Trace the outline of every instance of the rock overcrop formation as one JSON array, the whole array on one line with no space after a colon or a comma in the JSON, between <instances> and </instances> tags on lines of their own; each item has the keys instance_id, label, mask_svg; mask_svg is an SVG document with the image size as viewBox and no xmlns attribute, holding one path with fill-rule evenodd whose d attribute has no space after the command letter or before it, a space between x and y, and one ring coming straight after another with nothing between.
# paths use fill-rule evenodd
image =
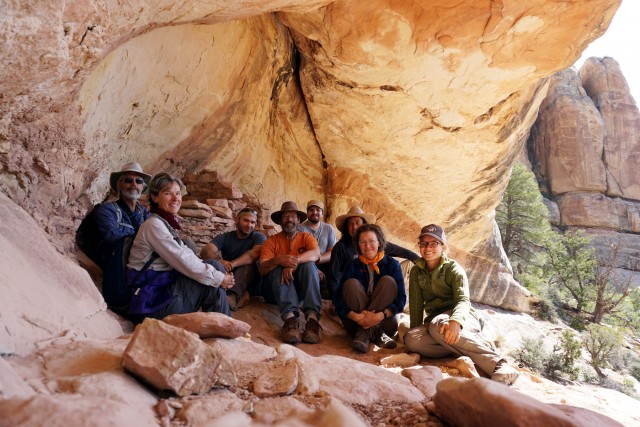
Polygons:
<instances>
[{"instance_id":1,"label":"rock overcrop formation","mask_svg":"<svg viewBox=\"0 0 640 427\"><path fill-rule=\"evenodd\" d=\"M517 310L529 310L530 295L514 281L496 233L492 216L508 177L509 168L522 147L546 90L545 78L572 64L584 48L605 30L621 1L559 2L544 0L493 2L464 1L452 5L447 1L414 2L337 0L295 1L149 2L138 0L125 3L78 1L38 6L13 1L3 7L0 121L0 189L34 218L63 253L71 252L72 235L86 209L104 198L110 172L135 159L149 172L167 171L182 177L207 170L218 173L245 197L272 209L286 200L324 199L329 222L356 203L373 213L396 241L414 246L416 231L429 222L444 224L455 252L471 272L473 300Z\"/></svg>"},{"instance_id":2,"label":"rock overcrop formation","mask_svg":"<svg viewBox=\"0 0 640 427\"><path fill-rule=\"evenodd\" d=\"M604 33L621 1L558 2L549 0L505 1L422 1L290 0L154 1L103 2L73 0L65 2L4 2L0 22L0 250L4 260L0 268L0 424L19 425L306 425L437 425L454 417L441 405L439 414L427 407L445 382L431 369L397 375L399 369L414 369L415 356L375 349L367 360L356 360L345 333L325 309L323 319L324 345L295 348L278 343L280 320L276 310L263 306L237 315L253 327L248 336L201 335L211 327L191 317L185 323L202 327L186 330L182 319L146 322L132 335L108 309L90 277L74 260L73 235L88 208L105 199L110 173L135 160L150 174L165 171L185 179L189 193L181 213L189 218L191 235L201 246L215 233L232 228L232 213L245 206L256 207L264 233L276 231L268 215L285 201L324 200L328 223L356 203L375 215L392 240L413 248L417 229L433 221L446 227L453 256L469 270L474 301L527 312L531 295L513 280L492 216L507 181L509 169L522 149L549 86L548 77L572 64L588 44ZM621 217L637 181L622 179L628 166L618 154L608 153L618 162L607 177L608 196L623 198L610 208ZM622 228L637 226L632 214ZM246 335L238 324L224 327Z\"/></svg>"},{"instance_id":3,"label":"rock overcrop formation","mask_svg":"<svg viewBox=\"0 0 640 427\"><path fill-rule=\"evenodd\" d=\"M636 165L640 160L640 112L635 101L631 96L625 79L617 62L612 58L589 58L578 72L570 68L551 77L547 96L541 105L539 115L532 129L529 141L529 157L541 185L541 191L549 199L547 203L555 213L554 224L565 228L585 230L592 238L603 262L615 268L617 280L621 282L629 281L635 286L640 286L640 174ZM611 247L619 248L616 256Z\"/></svg>"}]
</instances>

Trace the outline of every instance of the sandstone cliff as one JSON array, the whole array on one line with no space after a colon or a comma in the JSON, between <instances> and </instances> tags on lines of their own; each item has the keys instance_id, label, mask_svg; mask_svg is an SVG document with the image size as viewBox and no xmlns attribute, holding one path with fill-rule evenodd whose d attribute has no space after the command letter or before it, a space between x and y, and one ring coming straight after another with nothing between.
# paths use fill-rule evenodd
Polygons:
<instances>
[{"instance_id":1,"label":"sandstone cliff","mask_svg":"<svg viewBox=\"0 0 640 427\"><path fill-rule=\"evenodd\" d=\"M571 69L560 72L551 78L547 96L541 105L539 115L533 127L529 141L529 153L533 168L539 179L544 194L551 199L550 204L557 211L556 226L583 229L590 234L601 257L607 263L615 266L620 277L628 279L636 286L640 286L640 174L637 166L640 161L640 113L617 62L611 58L589 58L578 72ZM613 259L612 245L620 247L617 258Z\"/></svg>"},{"instance_id":2,"label":"sandstone cliff","mask_svg":"<svg viewBox=\"0 0 640 427\"><path fill-rule=\"evenodd\" d=\"M620 0L559 3L546 0L494 2L468 1L452 5L445 0L409 3L380 0L365 2L351 0L300 2L295 0L198 2L96 2L90 0L37 4L11 2L3 5L0 82L0 188L12 201L27 210L60 251L70 253L73 232L87 208L104 197L108 173L135 158L151 173L164 170L181 175L216 170L249 198L275 209L284 200L326 199L329 222L355 201L374 214L397 242L413 246L418 228L431 221L445 225L455 254L470 271L474 300L518 310L528 310L528 293L514 282L495 231L492 212L506 183L509 167L520 150L546 91L545 77L572 64L587 44L605 32Z\"/></svg>"}]
</instances>

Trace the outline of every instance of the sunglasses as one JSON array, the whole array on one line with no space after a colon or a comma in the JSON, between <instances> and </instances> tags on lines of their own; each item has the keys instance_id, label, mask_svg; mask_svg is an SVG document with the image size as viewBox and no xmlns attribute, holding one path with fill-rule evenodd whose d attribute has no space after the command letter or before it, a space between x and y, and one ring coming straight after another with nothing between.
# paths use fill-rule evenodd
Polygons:
<instances>
[{"instance_id":1,"label":"sunglasses","mask_svg":"<svg viewBox=\"0 0 640 427\"><path fill-rule=\"evenodd\" d=\"M246 208L241 209L239 212L239 214L246 213L252 213L252 214L257 216L257 211L251 208L246 207Z\"/></svg>"},{"instance_id":2,"label":"sunglasses","mask_svg":"<svg viewBox=\"0 0 640 427\"><path fill-rule=\"evenodd\" d=\"M442 244L441 242L437 241L433 241L431 242L418 242L418 246L421 248L427 248L425 247L431 248L435 248Z\"/></svg>"},{"instance_id":3,"label":"sunglasses","mask_svg":"<svg viewBox=\"0 0 640 427\"><path fill-rule=\"evenodd\" d=\"M144 182L143 178L135 178L135 179L131 177L126 177L123 179L124 183L129 184L133 183L135 181L136 184L140 185L144 183Z\"/></svg>"}]
</instances>

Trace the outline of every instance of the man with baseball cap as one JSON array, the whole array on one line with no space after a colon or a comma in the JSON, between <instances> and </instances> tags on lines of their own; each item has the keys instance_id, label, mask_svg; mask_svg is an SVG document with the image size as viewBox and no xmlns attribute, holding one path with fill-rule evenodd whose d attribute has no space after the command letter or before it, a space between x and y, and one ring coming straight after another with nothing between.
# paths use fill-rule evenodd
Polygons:
<instances>
[{"instance_id":1,"label":"man with baseball cap","mask_svg":"<svg viewBox=\"0 0 640 427\"><path fill-rule=\"evenodd\" d=\"M321 288L321 292L326 300L331 298L328 290L326 277L329 273L329 264L331 257L331 252L337 240L334 230L332 226L322 221L324 212L324 205L321 200L312 199L307 204L307 220L300 224L300 230L312 234L318 243L321 255L316 264L320 278Z\"/></svg>"},{"instance_id":2,"label":"man with baseball cap","mask_svg":"<svg viewBox=\"0 0 640 427\"><path fill-rule=\"evenodd\" d=\"M123 295L115 282L120 279L112 276L122 274L120 266L122 262L122 248L125 238L136 234L140 226L150 215L149 211L143 206L138 201L148 186L151 176L143 172L141 165L135 162L125 163L120 171L112 172L110 176L110 189L118 194L118 199L113 202L102 203L95 209L95 219L101 240L99 246L101 250L100 265L103 271L103 295L108 305L115 311L121 311L129 304L128 295Z\"/></svg>"},{"instance_id":3,"label":"man with baseball cap","mask_svg":"<svg viewBox=\"0 0 640 427\"><path fill-rule=\"evenodd\" d=\"M283 322L282 339L287 344L297 344L302 341L312 344L319 343L321 302L319 278L315 262L320 256L319 244L310 233L300 231L298 227L301 222L307 219L307 214L299 210L294 202L288 201L283 203L280 210L272 213L271 220L282 227L282 231L268 238L264 243L260 254L259 270L264 278L263 292L267 301L278 304ZM301 336L299 329L300 307L306 317L305 331Z\"/></svg>"},{"instance_id":4,"label":"man with baseball cap","mask_svg":"<svg viewBox=\"0 0 640 427\"><path fill-rule=\"evenodd\" d=\"M245 207L238 212L235 218L236 230L220 234L214 237L212 241L203 247L201 254L201 259L216 259L221 258L221 262L228 273L233 273L235 280L234 286L227 290L227 297L231 311L235 311L241 304L245 293L258 287L260 280L257 263L263 243L266 239L265 235L255 230L257 222L257 211L250 207Z\"/></svg>"}]
</instances>

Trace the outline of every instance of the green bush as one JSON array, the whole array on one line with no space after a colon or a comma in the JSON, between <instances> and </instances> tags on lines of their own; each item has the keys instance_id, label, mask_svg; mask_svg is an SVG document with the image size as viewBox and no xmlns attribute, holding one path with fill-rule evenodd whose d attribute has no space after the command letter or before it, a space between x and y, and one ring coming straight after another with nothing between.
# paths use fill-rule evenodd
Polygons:
<instances>
[{"instance_id":1,"label":"green bush","mask_svg":"<svg viewBox=\"0 0 640 427\"><path fill-rule=\"evenodd\" d=\"M583 335L584 345L586 349L591 357L590 363L602 381L606 377L602 369L606 367L613 355L619 351L623 340L623 336L621 330L597 324L590 324L586 329Z\"/></svg>"},{"instance_id":2,"label":"green bush","mask_svg":"<svg viewBox=\"0 0 640 427\"><path fill-rule=\"evenodd\" d=\"M565 329L562 334L558 342L554 347L553 352L550 356L545 366L545 373L550 377L556 379L562 378L564 373L572 380L577 380L580 371L576 364L581 356L581 351L582 343L578 340L570 329Z\"/></svg>"},{"instance_id":3,"label":"green bush","mask_svg":"<svg viewBox=\"0 0 640 427\"><path fill-rule=\"evenodd\" d=\"M545 367L550 356L544 349L544 343L542 337L536 338L523 338L521 347L516 350L515 357L519 362L537 372L542 372Z\"/></svg>"}]
</instances>

